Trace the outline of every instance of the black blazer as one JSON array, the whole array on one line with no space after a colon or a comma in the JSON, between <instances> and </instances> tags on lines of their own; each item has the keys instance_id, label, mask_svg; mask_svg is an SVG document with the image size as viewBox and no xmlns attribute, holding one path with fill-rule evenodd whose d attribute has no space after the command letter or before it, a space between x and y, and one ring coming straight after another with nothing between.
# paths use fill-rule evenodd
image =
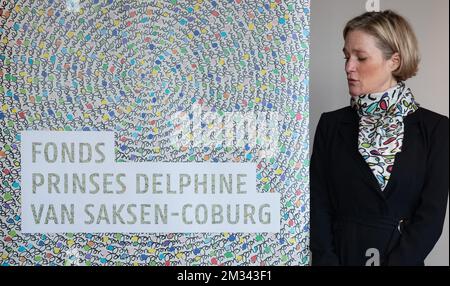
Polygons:
<instances>
[{"instance_id":1,"label":"black blazer","mask_svg":"<svg viewBox=\"0 0 450 286\"><path fill-rule=\"evenodd\" d=\"M402 150L396 157L390 179L383 192L370 168L358 151L358 135L359 117L354 109L347 107L331 112L322 114L316 132L310 166L310 192L311 206L310 246L312 253L312 265L366 265L367 260L372 257L371 249L377 249L380 255L380 265L424 265L424 260L436 243L441 235L446 212L449 184L449 121L446 117L422 108L404 118L405 129Z\"/></svg>"}]
</instances>

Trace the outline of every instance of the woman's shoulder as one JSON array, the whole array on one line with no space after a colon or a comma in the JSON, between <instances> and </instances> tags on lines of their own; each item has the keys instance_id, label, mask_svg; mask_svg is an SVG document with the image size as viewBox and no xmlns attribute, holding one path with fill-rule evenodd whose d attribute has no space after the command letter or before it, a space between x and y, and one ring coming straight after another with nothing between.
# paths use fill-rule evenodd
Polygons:
<instances>
[{"instance_id":1,"label":"woman's shoulder","mask_svg":"<svg viewBox=\"0 0 450 286\"><path fill-rule=\"evenodd\" d=\"M331 111L325 112L321 114L321 120L325 122L338 122L342 120L352 120L357 119L357 115L354 109L350 106L346 106L346 107L341 108Z\"/></svg>"},{"instance_id":2,"label":"woman's shoulder","mask_svg":"<svg viewBox=\"0 0 450 286\"><path fill-rule=\"evenodd\" d=\"M430 110L423 107L420 107L417 111L421 116L423 120L431 123L435 123L440 121L443 120L448 120L450 119L446 116Z\"/></svg>"},{"instance_id":3,"label":"woman's shoulder","mask_svg":"<svg viewBox=\"0 0 450 286\"><path fill-rule=\"evenodd\" d=\"M442 136L446 133L448 133L449 119L448 117L438 113L422 107L421 107L415 112L422 123L422 125L428 136L436 137L437 139Z\"/></svg>"}]
</instances>

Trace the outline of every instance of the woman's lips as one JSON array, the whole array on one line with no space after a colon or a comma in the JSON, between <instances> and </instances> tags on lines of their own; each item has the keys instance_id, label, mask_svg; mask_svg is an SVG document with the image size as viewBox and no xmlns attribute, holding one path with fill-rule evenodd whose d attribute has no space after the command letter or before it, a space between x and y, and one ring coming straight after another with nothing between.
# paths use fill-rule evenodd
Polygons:
<instances>
[{"instance_id":1,"label":"woman's lips","mask_svg":"<svg viewBox=\"0 0 450 286\"><path fill-rule=\"evenodd\" d=\"M350 79L348 79L348 83L350 84L354 84L358 82L358 80Z\"/></svg>"}]
</instances>

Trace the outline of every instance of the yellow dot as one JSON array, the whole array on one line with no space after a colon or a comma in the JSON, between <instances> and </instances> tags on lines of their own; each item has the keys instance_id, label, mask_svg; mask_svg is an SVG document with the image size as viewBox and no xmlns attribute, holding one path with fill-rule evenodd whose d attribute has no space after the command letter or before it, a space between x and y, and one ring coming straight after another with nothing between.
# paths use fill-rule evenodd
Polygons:
<instances>
[{"instance_id":1,"label":"yellow dot","mask_svg":"<svg viewBox=\"0 0 450 286\"><path fill-rule=\"evenodd\" d=\"M253 23L249 23L248 25L248 29L252 31L255 29L255 25Z\"/></svg>"},{"instance_id":2,"label":"yellow dot","mask_svg":"<svg viewBox=\"0 0 450 286\"><path fill-rule=\"evenodd\" d=\"M258 104L261 100L261 98L257 97L255 99L256 104L257 102Z\"/></svg>"},{"instance_id":3,"label":"yellow dot","mask_svg":"<svg viewBox=\"0 0 450 286\"><path fill-rule=\"evenodd\" d=\"M131 239L132 242L137 242L138 240L138 236L133 236Z\"/></svg>"},{"instance_id":4,"label":"yellow dot","mask_svg":"<svg viewBox=\"0 0 450 286\"><path fill-rule=\"evenodd\" d=\"M152 248L150 248L146 251L151 254L152 254L156 252L156 249Z\"/></svg>"},{"instance_id":5,"label":"yellow dot","mask_svg":"<svg viewBox=\"0 0 450 286\"><path fill-rule=\"evenodd\" d=\"M120 21L118 20L114 20L114 26L118 27L120 25Z\"/></svg>"},{"instance_id":6,"label":"yellow dot","mask_svg":"<svg viewBox=\"0 0 450 286\"><path fill-rule=\"evenodd\" d=\"M184 257L184 254L181 252L180 252L176 254L176 256L179 260L180 259Z\"/></svg>"},{"instance_id":7,"label":"yellow dot","mask_svg":"<svg viewBox=\"0 0 450 286\"><path fill-rule=\"evenodd\" d=\"M14 8L15 12L18 13L21 9L22 8L18 5L17 4Z\"/></svg>"},{"instance_id":8,"label":"yellow dot","mask_svg":"<svg viewBox=\"0 0 450 286\"><path fill-rule=\"evenodd\" d=\"M56 255L57 254L60 252L60 248L55 247L53 251Z\"/></svg>"},{"instance_id":9,"label":"yellow dot","mask_svg":"<svg viewBox=\"0 0 450 286\"><path fill-rule=\"evenodd\" d=\"M102 99L101 102L102 105L106 105L107 104L107 100L106 99Z\"/></svg>"},{"instance_id":10,"label":"yellow dot","mask_svg":"<svg viewBox=\"0 0 450 286\"><path fill-rule=\"evenodd\" d=\"M275 9L277 7L277 3L273 2L270 4L270 8L273 9Z\"/></svg>"},{"instance_id":11,"label":"yellow dot","mask_svg":"<svg viewBox=\"0 0 450 286\"><path fill-rule=\"evenodd\" d=\"M103 121L108 121L109 120L109 116L106 114L104 114L102 118Z\"/></svg>"},{"instance_id":12,"label":"yellow dot","mask_svg":"<svg viewBox=\"0 0 450 286\"><path fill-rule=\"evenodd\" d=\"M262 74L260 75L266 75L267 74L267 70L263 69L262 69L260 73Z\"/></svg>"},{"instance_id":13,"label":"yellow dot","mask_svg":"<svg viewBox=\"0 0 450 286\"><path fill-rule=\"evenodd\" d=\"M269 29L272 29L273 27L273 26L272 22L270 22L265 26Z\"/></svg>"},{"instance_id":14,"label":"yellow dot","mask_svg":"<svg viewBox=\"0 0 450 286\"><path fill-rule=\"evenodd\" d=\"M262 182L265 183L266 183L270 180L266 177L264 177L263 179L262 177Z\"/></svg>"},{"instance_id":15,"label":"yellow dot","mask_svg":"<svg viewBox=\"0 0 450 286\"><path fill-rule=\"evenodd\" d=\"M225 63L225 61L222 57L219 61L219 65L223 66Z\"/></svg>"},{"instance_id":16,"label":"yellow dot","mask_svg":"<svg viewBox=\"0 0 450 286\"><path fill-rule=\"evenodd\" d=\"M5 103L3 106L2 104L2 109L3 111L7 111L8 107L7 103L6 105Z\"/></svg>"},{"instance_id":17,"label":"yellow dot","mask_svg":"<svg viewBox=\"0 0 450 286\"><path fill-rule=\"evenodd\" d=\"M72 240L68 240L67 243L67 244L70 248L74 243L74 241Z\"/></svg>"}]
</instances>

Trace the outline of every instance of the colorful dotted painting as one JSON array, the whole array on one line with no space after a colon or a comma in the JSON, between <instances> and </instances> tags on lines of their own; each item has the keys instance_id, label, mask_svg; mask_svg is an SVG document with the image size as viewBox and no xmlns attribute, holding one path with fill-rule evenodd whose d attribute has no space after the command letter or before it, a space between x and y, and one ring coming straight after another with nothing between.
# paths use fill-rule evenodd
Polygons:
<instances>
[{"instance_id":1,"label":"colorful dotted painting","mask_svg":"<svg viewBox=\"0 0 450 286\"><path fill-rule=\"evenodd\" d=\"M307 265L309 261L309 148L308 144L309 26L309 0L278 0L270 1L248 0L141 0L137 1L101 0L52 0L44 1L8 0L0 3L0 265L301 265ZM281 194L280 233L226 233L120 234L116 233L88 234L71 233L51 234L22 234L21 227L20 133L24 130L80 131L114 130L116 136L116 162L144 161L155 162L256 162L258 192L277 192ZM258 143L232 146L183 146L176 148L169 143L168 132L179 127L173 119L173 114L189 116L193 108L220 115L227 112L264 112L278 115L276 152L259 152Z\"/></svg>"}]
</instances>

